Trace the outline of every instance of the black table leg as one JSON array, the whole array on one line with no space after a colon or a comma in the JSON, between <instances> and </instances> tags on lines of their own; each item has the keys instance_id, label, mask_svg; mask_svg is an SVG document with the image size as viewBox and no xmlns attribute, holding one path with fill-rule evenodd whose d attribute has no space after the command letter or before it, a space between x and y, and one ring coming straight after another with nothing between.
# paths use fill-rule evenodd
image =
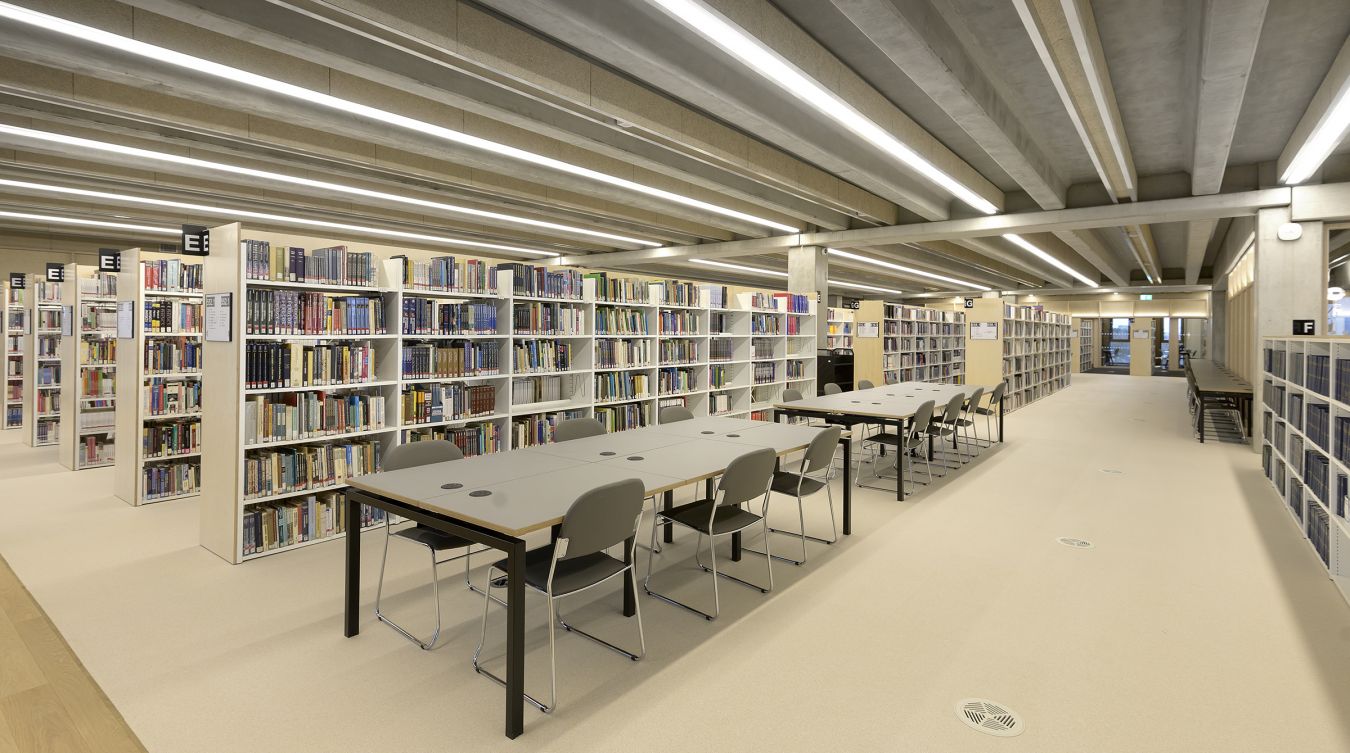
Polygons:
<instances>
[{"instance_id":1,"label":"black table leg","mask_svg":"<svg viewBox=\"0 0 1350 753\"><path fill-rule=\"evenodd\" d=\"M526 548L524 540L517 540L509 547L507 555L507 648L505 733L508 738L516 738L523 732L525 651L524 646L524 619L525 615L524 596L524 576Z\"/></svg>"},{"instance_id":2,"label":"black table leg","mask_svg":"<svg viewBox=\"0 0 1350 753\"><path fill-rule=\"evenodd\" d=\"M897 449L900 454L896 456L897 477L896 496L897 501L903 501L904 497L904 453ZM897 437L904 438L906 435L904 429L904 420L896 421L897 433Z\"/></svg>"},{"instance_id":3,"label":"black table leg","mask_svg":"<svg viewBox=\"0 0 1350 753\"><path fill-rule=\"evenodd\" d=\"M1005 400L1000 400L999 404L998 423L999 441L1001 444L1004 440L1004 406Z\"/></svg>"},{"instance_id":4,"label":"black table leg","mask_svg":"<svg viewBox=\"0 0 1350 753\"><path fill-rule=\"evenodd\" d=\"M843 461L843 535L851 535L852 529L852 483L851 442L849 438L840 438L844 448Z\"/></svg>"},{"instance_id":5,"label":"black table leg","mask_svg":"<svg viewBox=\"0 0 1350 753\"><path fill-rule=\"evenodd\" d=\"M345 498L347 528L345 536L346 540L346 554L344 604L345 613L344 636L351 637L358 635L360 631L358 614L359 604L361 542L360 537L360 504L349 496Z\"/></svg>"},{"instance_id":6,"label":"black table leg","mask_svg":"<svg viewBox=\"0 0 1350 753\"><path fill-rule=\"evenodd\" d=\"M1205 441L1205 424L1204 420L1206 407L1206 402L1205 398L1202 394L1199 399L1199 407L1198 411L1199 419L1199 441L1204 444Z\"/></svg>"},{"instance_id":7,"label":"black table leg","mask_svg":"<svg viewBox=\"0 0 1350 753\"><path fill-rule=\"evenodd\" d=\"M742 537L741 532L734 532L731 537L731 542L732 546L731 551L731 561L742 561Z\"/></svg>"},{"instance_id":8,"label":"black table leg","mask_svg":"<svg viewBox=\"0 0 1350 753\"><path fill-rule=\"evenodd\" d=\"M668 522L663 525L662 539L666 543L673 543L673 524ZM663 495L663 511L669 513L673 507L673 491L666 491Z\"/></svg>"},{"instance_id":9,"label":"black table leg","mask_svg":"<svg viewBox=\"0 0 1350 753\"><path fill-rule=\"evenodd\" d=\"M630 569L625 574L625 581L623 614L626 618L636 615L636 581L634 572ZM624 541L624 563L630 566L633 562L633 550L635 543L635 537L630 537Z\"/></svg>"}]
</instances>

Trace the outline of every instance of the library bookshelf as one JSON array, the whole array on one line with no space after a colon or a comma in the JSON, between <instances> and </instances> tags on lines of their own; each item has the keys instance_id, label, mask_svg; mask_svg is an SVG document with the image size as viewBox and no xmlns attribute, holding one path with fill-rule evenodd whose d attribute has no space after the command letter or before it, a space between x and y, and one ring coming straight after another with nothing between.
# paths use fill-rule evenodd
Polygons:
<instances>
[{"instance_id":1,"label":"library bookshelf","mask_svg":"<svg viewBox=\"0 0 1350 753\"><path fill-rule=\"evenodd\" d=\"M27 311L31 334L23 343L24 384L23 419L25 444L34 447L56 445L59 441L62 382L63 375L60 350L63 328L63 303L65 290L74 283L45 281L41 275L31 275L28 280Z\"/></svg>"},{"instance_id":2,"label":"library bookshelf","mask_svg":"<svg viewBox=\"0 0 1350 753\"><path fill-rule=\"evenodd\" d=\"M1350 601L1350 521L1347 517L1350 492L1350 337L1288 337L1263 339L1261 446L1263 471L1281 497L1298 531L1303 535L1344 598Z\"/></svg>"},{"instance_id":3,"label":"library bookshelf","mask_svg":"<svg viewBox=\"0 0 1350 753\"><path fill-rule=\"evenodd\" d=\"M827 307L826 347L832 349L854 347L856 311L850 308L836 307Z\"/></svg>"},{"instance_id":4,"label":"library bookshelf","mask_svg":"<svg viewBox=\"0 0 1350 753\"><path fill-rule=\"evenodd\" d=\"M231 294L229 341L206 337L202 391L209 396L202 414L201 544L233 564L334 538L346 525L338 499L348 477L376 470L380 455L399 442L449 438L470 456L548 442L560 419L595 416L612 432L656 423L659 407L680 402L696 413L766 417L787 384L813 390L815 377L814 310L804 297L655 280L370 244L285 234L234 224L212 229L205 273L208 315L213 295ZM279 254L281 268L301 255L342 246L371 256L358 262L360 282L295 280L264 261L262 275L288 279L253 279L250 261L265 243L268 260ZM249 330L250 321L291 320L297 296L330 308L359 307L358 329L299 335ZM293 432L293 411L338 403L358 420L310 433ZM259 416L277 416L283 431L273 439L250 434ZM376 526L383 521L365 512L357 526ZM282 532L300 525L301 537Z\"/></svg>"},{"instance_id":5,"label":"library bookshelf","mask_svg":"<svg viewBox=\"0 0 1350 753\"><path fill-rule=\"evenodd\" d=\"M877 385L911 381L961 384L965 383L965 316L963 311L918 307L880 301L863 301L856 313L858 330L854 347L854 368L855 382L866 379ZM878 325L878 337L862 337L863 323Z\"/></svg>"},{"instance_id":6,"label":"library bookshelf","mask_svg":"<svg viewBox=\"0 0 1350 753\"><path fill-rule=\"evenodd\" d=\"M1005 410L1015 410L1069 386L1072 368L1074 332L1069 316L1045 311L1038 307L1009 304L997 298L974 299L974 307L967 310L967 381L972 384L995 384L1006 381ZM979 339L988 334L992 334L992 339Z\"/></svg>"},{"instance_id":7,"label":"library bookshelf","mask_svg":"<svg viewBox=\"0 0 1350 753\"><path fill-rule=\"evenodd\" d=\"M1078 373L1089 372L1093 367L1093 344L1096 319L1076 317L1072 317L1071 324L1073 335L1073 372Z\"/></svg>"},{"instance_id":8,"label":"library bookshelf","mask_svg":"<svg viewBox=\"0 0 1350 753\"><path fill-rule=\"evenodd\" d=\"M5 307L3 325L5 349L4 353L5 369L4 416L3 430L23 428L24 373L24 362L25 340L29 338L28 329L29 319L25 304L27 278L20 278L22 286L17 288L10 282L5 282L4 295Z\"/></svg>"},{"instance_id":9,"label":"library bookshelf","mask_svg":"<svg viewBox=\"0 0 1350 753\"><path fill-rule=\"evenodd\" d=\"M65 266L66 301L63 305L63 336L59 348L61 370L66 383L60 397L61 423L58 460L68 469L81 470L110 466L115 463L116 352L117 348L116 329L117 275L98 271L96 267L71 263Z\"/></svg>"},{"instance_id":10,"label":"library bookshelf","mask_svg":"<svg viewBox=\"0 0 1350 753\"><path fill-rule=\"evenodd\" d=\"M115 490L117 496L133 506L194 497L199 494L201 473L202 355L202 263L200 258L138 249L122 251L118 287L119 315L130 320L130 331L118 331L116 398L116 431L123 441L116 457Z\"/></svg>"}]
</instances>

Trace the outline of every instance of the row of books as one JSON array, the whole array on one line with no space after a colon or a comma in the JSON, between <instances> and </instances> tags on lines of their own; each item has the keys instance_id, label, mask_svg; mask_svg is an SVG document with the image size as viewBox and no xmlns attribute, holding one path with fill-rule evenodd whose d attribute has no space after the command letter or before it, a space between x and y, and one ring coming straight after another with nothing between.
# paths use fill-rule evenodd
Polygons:
<instances>
[{"instance_id":1,"label":"row of books","mask_svg":"<svg viewBox=\"0 0 1350 753\"><path fill-rule=\"evenodd\" d=\"M429 386L405 387L401 393L403 425L433 423L450 420L459 420L491 414L496 411L496 388L491 385L469 385L454 383Z\"/></svg>"},{"instance_id":2,"label":"row of books","mask_svg":"<svg viewBox=\"0 0 1350 753\"><path fill-rule=\"evenodd\" d=\"M695 340L681 339L658 340L658 347L659 357L662 364L692 363L700 361L699 342Z\"/></svg>"},{"instance_id":3,"label":"row of books","mask_svg":"<svg viewBox=\"0 0 1350 753\"><path fill-rule=\"evenodd\" d=\"M199 333L202 329L203 304L195 302L176 300L146 300L144 304L144 331L150 333Z\"/></svg>"},{"instance_id":4,"label":"row of books","mask_svg":"<svg viewBox=\"0 0 1350 753\"><path fill-rule=\"evenodd\" d=\"M406 335L423 334L497 334L497 307L495 303L454 303L422 298L404 297L402 306L401 332Z\"/></svg>"},{"instance_id":5,"label":"row of books","mask_svg":"<svg viewBox=\"0 0 1350 753\"><path fill-rule=\"evenodd\" d=\"M142 480L143 500L148 501L199 493L201 482L200 460L192 459L145 465L142 469Z\"/></svg>"},{"instance_id":6,"label":"row of books","mask_svg":"<svg viewBox=\"0 0 1350 753\"><path fill-rule=\"evenodd\" d=\"M272 449L246 451L244 459L244 492L245 500L324 488L344 484L351 478L375 472L379 467L381 456L380 442L364 440L303 445Z\"/></svg>"},{"instance_id":7,"label":"row of books","mask_svg":"<svg viewBox=\"0 0 1350 753\"><path fill-rule=\"evenodd\" d=\"M274 249L268 241L243 240L241 252L245 257L246 278L252 280L327 285L374 287L377 280L373 254L369 252L352 252L344 245L308 251L302 248L278 246Z\"/></svg>"},{"instance_id":8,"label":"row of books","mask_svg":"<svg viewBox=\"0 0 1350 753\"><path fill-rule=\"evenodd\" d=\"M644 403L629 403L617 405L599 407L595 408L595 417L605 428L607 432L613 432L639 428L646 426L648 422L648 405Z\"/></svg>"},{"instance_id":9,"label":"row of books","mask_svg":"<svg viewBox=\"0 0 1350 753\"><path fill-rule=\"evenodd\" d=\"M1350 417L1338 416L1335 421L1334 456L1343 464L1350 465ZM1282 446L1282 441L1275 444Z\"/></svg>"},{"instance_id":10,"label":"row of books","mask_svg":"<svg viewBox=\"0 0 1350 753\"><path fill-rule=\"evenodd\" d=\"M204 348L201 342L194 340L172 340L156 339L145 342L143 357L143 368L147 375L162 373L190 372L202 370Z\"/></svg>"},{"instance_id":11,"label":"row of books","mask_svg":"<svg viewBox=\"0 0 1350 753\"><path fill-rule=\"evenodd\" d=\"M775 349L775 340L755 339L752 342L753 358L760 359L769 359L774 357Z\"/></svg>"},{"instance_id":12,"label":"row of books","mask_svg":"<svg viewBox=\"0 0 1350 753\"><path fill-rule=\"evenodd\" d=\"M91 411L78 413L78 423L81 431L113 431L115 427L115 413L111 411Z\"/></svg>"},{"instance_id":13,"label":"row of books","mask_svg":"<svg viewBox=\"0 0 1350 753\"><path fill-rule=\"evenodd\" d=\"M77 466L81 468L111 464L115 459L115 447L112 438L100 435L89 435L83 437L76 444Z\"/></svg>"},{"instance_id":14,"label":"row of books","mask_svg":"<svg viewBox=\"0 0 1350 753\"><path fill-rule=\"evenodd\" d=\"M1336 359L1336 366L1335 380L1336 390L1336 399L1341 402L1350 404L1350 359Z\"/></svg>"},{"instance_id":15,"label":"row of books","mask_svg":"<svg viewBox=\"0 0 1350 753\"><path fill-rule=\"evenodd\" d=\"M595 314L595 335L623 335L646 336L650 333L646 319L646 312L642 310L622 307L607 307L597 307Z\"/></svg>"},{"instance_id":16,"label":"row of books","mask_svg":"<svg viewBox=\"0 0 1350 753\"><path fill-rule=\"evenodd\" d=\"M113 373L96 370L83 370L80 375L80 389L79 393L82 398L113 398L115 394L115 377Z\"/></svg>"},{"instance_id":17,"label":"row of books","mask_svg":"<svg viewBox=\"0 0 1350 753\"><path fill-rule=\"evenodd\" d=\"M427 261L415 260L405 257L402 261L404 287L413 290L443 292L456 292L482 294L496 294L496 284L495 265L478 259L460 259L454 256L440 256Z\"/></svg>"},{"instance_id":18,"label":"row of books","mask_svg":"<svg viewBox=\"0 0 1350 753\"><path fill-rule=\"evenodd\" d=\"M700 306L700 289L697 284L690 282L683 282L672 280L664 280L657 283L660 293L658 303L677 306ZM724 295L726 288L721 288Z\"/></svg>"},{"instance_id":19,"label":"row of books","mask_svg":"<svg viewBox=\"0 0 1350 753\"><path fill-rule=\"evenodd\" d=\"M782 321L780 317L771 314L757 313L751 314L751 332L755 335L772 335L774 336L784 334L782 327Z\"/></svg>"},{"instance_id":20,"label":"row of books","mask_svg":"<svg viewBox=\"0 0 1350 753\"><path fill-rule=\"evenodd\" d=\"M1330 396L1330 355L1308 354L1306 362L1307 371L1305 385L1308 389L1324 396Z\"/></svg>"},{"instance_id":21,"label":"row of books","mask_svg":"<svg viewBox=\"0 0 1350 753\"><path fill-rule=\"evenodd\" d=\"M202 408L201 400L202 390L200 380L165 381L154 380L142 387L142 402L145 413L150 416L161 416L200 412Z\"/></svg>"},{"instance_id":22,"label":"row of books","mask_svg":"<svg viewBox=\"0 0 1350 753\"><path fill-rule=\"evenodd\" d=\"M383 429L386 425L385 398L380 395L357 393L330 394L324 391L247 396L244 405L244 429L246 445L315 438L352 432Z\"/></svg>"},{"instance_id":23,"label":"row of books","mask_svg":"<svg viewBox=\"0 0 1350 753\"><path fill-rule=\"evenodd\" d=\"M734 358L735 341L722 338L714 338L709 341L709 361L728 361Z\"/></svg>"},{"instance_id":24,"label":"row of books","mask_svg":"<svg viewBox=\"0 0 1350 753\"><path fill-rule=\"evenodd\" d=\"M35 344L35 356L41 358L57 357L60 340L60 336L53 334L38 335ZM57 326L59 329L59 320Z\"/></svg>"},{"instance_id":25,"label":"row of books","mask_svg":"<svg viewBox=\"0 0 1350 753\"><path fill-rule=\"evenodd\" d=\"M786 362L786 378L789 380L802 380L807 378L806 362L802 361L790 360Z\"/></svg>"},{"instance_id":26,"label":"row of books","mask_svg":"<svg viewBox=\"0 0 1350 753\"><path fill-rule=\"evenodd\" d=\"M35 385L39 387L52 386L59 386L61 382L60 363L49 363L36 366L34 370L34 377Z\"/></svg>"},{"instance_id":27,"label":"row of books","mask_svg":"<svg viewBox=\"0 0 1350 753\"><path fill-rule=\"evenodd\" d=\"M957 337L963 335L963 324L918 322L912 321L899 321L897 322L887 322L887 333L901 335L933 335Z\"/></svg>"},{"instance_id":28,"label":"row of books","mask_svg":"<svg viewBox=\"0 0 1350 753\"><path fill-rule=\"evenodd\" d=\"M508 271L512 273L514 295L548 298L580 300L583 294L582 275L580 271L567 269L554 269L519 263L503 263L496 266L499 271Z\"/></svg>"},{"instance_id":29,"label":"row of books","mask_svg":"<svg viewBox=\"0 0 1350 753\"><path fill-rule=\"evenodd\" d=\"M753 366L753 380L755 384L760 384L771 383L777 380L777 363L756 363L751 365Z\"/></svg>"},{"instance_id":30,"label":"row of books","mask_svg":"<svg viewBox=\"0 0 1350 753\"><path fill-rule=\"evenodd\" d=\"M551 335L574 335L581 336L586 334L585 311L583 307L552 303L529 302L512 304L513 333L518 334Z\"/></svg>"},{"instance_id":31,"label":"row of books","mask_svg":"<svg viewBox=\"0 0 1350 753\"><path fill-rule=\"evenodd\" d=\"M1310 543L1325 566L1330 566L1331 545L1330 530L1330 523L1327 513L1319 505L1309 505L1305 529Z\"/></svg>"},{"instance_id":32,"label":"row of books","mask_svg":"<svg viewBox=\"0 0 1350 753\"><path fill-rule=\"evenodd\" d=\"M83 298L88 296L115 298L117 294L117 276L110 273L96 272L88 277L80 277L77 282L80 293Z\"/></svg>"},{"instance_id":33,"label":"row of books","mask_svg":"<svg viewBox=\"0 0 1350 753\"><path fill-rule=\"evenodd\" d=\"M809 300L808 296L800 294L793 294L784 292L774 293L774 297L780 301L780 310L792 313L805 314L809 313Z\"/></svg>"},{"instance_id":34,"label":"row of books","mask_svg":"<svg viewBox=\"0 0 1350 753\"><path fill-rule=\"evenodd\" d=\"M1329 448L1330 416L1330 409L1328 404L1317 402L1308 402L1306 409L1305 433L1309 439L1324 449Z\"/></svg>"},{"instance_id":35,"label":"row of books","mask_svg":"<svg viewBox=\"0 0 1350 753\"><path fill-rule=\"evenodd\" d=\"M63 283L48 282L44 280L35 280L31 282L34 293L34 301L38 303L60 303L63 299Z\"/></svg>"},{"instance_id":36,"label":"row of books","mask_svg":"<svg viewBox=\"0 0 1350 753\"><path fill-rule=\"evenodd\" d=\"M488 422L457 427L436 427L429 429L420 429L408 432L408 440L419 441L426 439L444 439L453 442L463 453L466 457L471 457L501 451L501 444L503 433L495 423Z\"/></svg>"},{"instance_id":37,"label":"row of books","mask_svg":"<svg viewBox=\"0 0 1350 753\"><path fill-rule=\"evenodd\" d=\"M721 365L711 365L709 368L709 382L712 388L717 389L731 387L734 380L734 372L732 367Z\"/></svg>"},{"instance_id":38,"label":"row of books","mask_svg":"<svg viewBox=\"0 0 1350 753\"><path fill-rule=\"evenodd\" d=\"M611 372L595 375L595 400L599 402L628 399L646 398L652 396L651 385L651 379L648 374L639 372Z\"/></svg>"},{"instance_id":39,"label":"row of books","mask_svg":"<svg viewBox=\"0 0 1350 753\"><path fill-rule=\"evenodd\" d=\"M165 458L200 452L201 425L199 420L173 422L157 422L142 428L141 436L143 457L147 459Z\"/></svg>"},{"instance_id":40,"label":"row of books","mask_svg":"<svg viewBox=\"0 0 1350 753\"><path fill-rule=\"evenodd\" d=\"M116 364L116 339L89 339L79 342L80 363L84 365L101 364Z\"/></svg>"},{"instance_id":41,"label":"row of books","mask_svg":"<svg viewBox=\"0 0 1350 753\"><path fill-rule=\"evenodd\" d=\"M572 343L549 340L526 340L513 343L513 372L518 373L527 373L565 371L572 369Z\"/></svg>"},{"instance_id":42,"label":"row of books","mask_svg":"<svg viewBox=\"0 0 1350 753\"><path fill-rule=\"evenodd\" d=\"M511 423L512 447L534 446L551 443L557 424L563 420L586 417L586 410L578 409L551 413L541 413L513 418Z\"/></svg>"},{"instance_id":43,"label":"row of books","mask_svg":"<svg viewBox=\"0 0 1350 753\"><path fill-rule=\"evenodd\" d=\"M374 351L369 343L306 344L290 342L248 342L245 346L245 389L269 389L356 384L371 381L374 374Z\"/></svg>"},{"instance_id":44,"label":"row of books","mask_svg":"<svg viewBox=\"0 0 1350 753\"><path fill-rule=\"evenodd\" d=\"M1303 479L1309 490L1316 498L1325 502L1329 501L1327 494L1329 475L1329 462L1325 455L1311 449L1306 449L1304 455L1304 460L1302 472Z\"/></svg>"},{"instance_id":45,"label":"row of books","mask_svg":"<svg viewBox=\"0 0 1350 753\"><path fill-rule=\"evenodd\" d=\"M35 312L35 326L37 330L52 330L59 331L61 328L61 311L56 309L39 309Z\"/></svg>"},{"instance_id":46,"label":"row of books","mask_svg":"<svg viewBox=\"0 0 1350 753\"><path fill-rule=\"evenodd\" d=\"M597 301L629 303L646 303L649 299L648 282L633 278L613 278L603 272L586 273L583 278L595 280L595 295Z\"/></svg>"},{"instance_id":47,"label":"row of books","mask_svg":"<svg viewBox=\"0 0 1350 753\"><path fill-rule=\"evenodd\" d=\"M346 520L346 503L341 496L331 491L292 500L255 505L246 508L243 517L243 542L242 553L247 556L332 537L344 533L351 522ZM384 522L385 511L362 505L362 519L355 524L362 528Z\"/></svg>"},{"instance_id":48,"label":"row of books","mask_svg":"<svg viewBox=\"0 0 1350 753\"><path fill-rule=\"evenodd\" d=\"M142 261L143 285L147 293L162 292L201 292L203 284L203 265L199 263L187 263L179 259L165 259Z\"/></svg>"},{"instance_id":49,"label":"row of books","mask_svg":"<svg viewBox=\"0 0 1350 753\"><path fill-rule=\"evenodd\" d=\"M463 342L405 345L402 349L401 371L404 379L442 378L493 375L501 372L501 343L490 341L463 341Z\"/></svg>"},{"instance_id":50,"label":"row of books","mask_svg":"<svg viewBox=\"0 0 1350 753\"><path fill-rule=\"evenodd\" d=\"M774 294L761 292L753 292L749 294L749 303L751 309L776 309L775 297Z\"/></svg>"},{"instance_id":51,"label":"row of books","mask_svg":"<svg viewBox=\"0 0 1350 753\"><path fill-rule=\"evenodd\" d=\"M80 321L80 333L112 333L116 331L117 321L116 311L112 304L85 304L81 306Z\"/></svg>"},{"instance_id":52,"label":"row of books","mask_svg":"<svg viewBox=\"0 0 1350 753\"><path fill-rule=\"evenodd\" d=\"M712 393L709 397L709 409L711 414L716 415L724 414L730 412L733 408L732 396L728 393Z\"/></svg>"},{"instance_id":53,"label":"row of books","mask_svg":"<svg viewBox=\"0 0 1350 753\"><path fill-rule=\"evenodd\" d=\"M658 370L658 389L660 394L692 392L698 388L698 380L694 369L668 368Z\"/></svg>"},{"instance_id":54,"label":"row of books","mask_svg":"<svg viewBox=\"0 0 1350 753\"><path fill-rule=\"evenodd\" d=\"M386 332L383 300L377 296L337 296L311 291L260 289L248 289L246 299L245 334L270 335L274 334L357 335L382 334Z\"/></svg>"},{"instance_id":55,"label":"row of books","mask_svg":"<svg viewBox=\"0 0 1350 753\"><path fill-rule=\"evenodd\" d=\"M696 312L685 310L664 310L659 313L659 332L663 335L700 335L700 315Z\"/></svg>"},{"instance_id":56,"label":"row of books","mask_svg":"<svg viewBox=\"0 0 1350 753\"><path fill-rule=\"evenodd\" d=\"M638 368L651 365L653 361L652 355L653 349L650 340L611 340L596 340L595 345L595 363L597 369L616 368Z\"/></svg>"},{"instance_id":57,"label":"row of books","mask_svg":"<svg viewBox=\"0 0 1350 753\"><path fill-rule=\"evenodd\" d=\"M542 402L562 400L572 397L576 383L574 376L552 376L550 377L535 377L513 380L511 386L512 406L519 406Z\"/></svg>"}]
</instances>

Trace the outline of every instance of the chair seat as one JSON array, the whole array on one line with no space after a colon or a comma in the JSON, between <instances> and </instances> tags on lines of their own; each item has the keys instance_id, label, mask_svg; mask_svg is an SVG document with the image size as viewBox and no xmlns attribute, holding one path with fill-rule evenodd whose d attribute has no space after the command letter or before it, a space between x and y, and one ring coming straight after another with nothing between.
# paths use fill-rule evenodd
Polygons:
<instances>
[{"instance_id":1,"label":"chair seat","mask_svg":"<svg viewBox=\"0 0 1350 753\"><path fill-rule=\"evenodd\" d=\"M626 566L623 562L603 552L596 552L591 554L558 562L554 578L553 596L562 596L596 584L623 571ZM525 560L525 584L539 591L546 591L548 579L554 548L550 545L527 552ZM506 572L507 560L503 559L494 564L499 571Z\"/></svg>"},{"instance_id":2,"label":"chair seat","mask_svg":"<svg viewBox=\"0 0 1350 753\"><path fill-rule=\"evenodd\" d=\"M977 414L987 416L992 416L997 415L997 409L995 408L978 407L974 410Z\"/></svg>"},{"instance_id":3,"label":"chair seat","mask_svg":"<svg viewBox=\"0 0 1350 753\"><path fill-rule=\"evenodd\" d=\"M815 493L825 487L825 483L810 477L786 471L775 471L771 484L771 490L778 493L792 496L796 496L799 488L803 496ZM706 520L706 509L704 513Z\"/></svg>"},{"instance_id":4,"label":"chair seat","mask_svg":"<svg viewBox=\"0 0 1350 753\"><path fill-rule=\"evenodd\" d=\"M461 537L418 524L414 527L406 528L393 532L392 535L429 547L434 551L442 551L450 549L463 548L471 546L472 542Z\"/></svg>"},{"instance_id":5,"label":"chair seat","mask_svg":"<svg viewBox=\"0 0 1350 753\"><path fill-rule=\"evenodd\" d=\"M900 446L903 441L903 437L894 433L888 432L882 432L862 438L863 442L871 442L896 447Z\"/></svg>"},{"instance_id":6,"label":"chair seat","mask_svg":"<svg viewBox=\"0 0 1350 753\"><path fill-rule=\"evenodd\" d=\"M714 504L712 500L704 499L677 506L667 513L662 512L662 516L708 535L721 535L741 530L759 521L761 517L736 506L727 506L719 507L714 514L711 529L709 527L709 506Z\"/></svg>"}]
</instances>

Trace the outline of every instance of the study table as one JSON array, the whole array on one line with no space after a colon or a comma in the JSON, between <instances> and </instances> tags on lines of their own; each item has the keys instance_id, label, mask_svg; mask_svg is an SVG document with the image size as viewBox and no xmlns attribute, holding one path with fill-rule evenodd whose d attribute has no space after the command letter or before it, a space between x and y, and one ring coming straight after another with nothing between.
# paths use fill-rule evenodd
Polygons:
<instances>
[{"instance_id":1,"label":"study table","mask_svg":"<svg viewBox=\"0 0 1350 753\"><path fill-rule=\"evenodd\" d=\"M1188 359L1186 368L1189 385L1195 401L1199 428L1199 441L1205 443L1205 429L1204 414L1209 407L1228 407L1235 403L1242 418L1243 436L1249 436L1251 423L1251 405L1253 398L1253 389L1249 383L1210 360L1200 360Z\"/></svg>"},{"instance_id":2,"label":"study table","mask_svg":"<svg viewBox=\"0 0 1350 753\"><path fill-rule=\"evenodd\" d=\"M797 417L822 418L828 421L840 421L895 426L897 436L904 436L905 426L913 417L923 403L931 400L935 403L934 416L940 416L947 402L958 394L970 395L979 385L954 385L920 382L901 382L872 388L805 398L801 400L774 404L777 419ZM897 462L896 500L904 499L904 477L903 462ZM1004 442L1004 404L1000 401L997 414L998 442ZM849 533L852 527L847 506L844 515L844 532ZM984 395L992 394L994 387L984 387ZM930 437L929 454L931 459L932 446Z\"/></svg>"},{"instance_id":3,"label":"study table","mask_svg":"<svg viewBox=\"0 0 1350 753\"><path fill-rule=\"evenodd\" d=\"M648 497L662 496L665 509L671 509L674 489L719 477L733 458L758 448L771 447L780 457L806 448L821 428L720 417L705 417L684 421L363 476L350 480L346 496L347 521L361 520L359 505L367 505L506 553L507 658L505 735L513 739L523 732L524 702L524 576L527 534L558 526L572 503L584 492L608 483L631 478L641 479ZM358 635L361 542L359 526L348 525L346 535L344 635ZM851 519L850 448L847 438L841 438L845 456L843 511L846 521ZM625 575L623 615L634 615L637 585L631 573ZM740 536L733 537L733 560L740 559ZM632 539L624 547L625 562L631 557ZM665 540L670 541L671 530L666 527Z\"/></svg>"}]
</instances>

